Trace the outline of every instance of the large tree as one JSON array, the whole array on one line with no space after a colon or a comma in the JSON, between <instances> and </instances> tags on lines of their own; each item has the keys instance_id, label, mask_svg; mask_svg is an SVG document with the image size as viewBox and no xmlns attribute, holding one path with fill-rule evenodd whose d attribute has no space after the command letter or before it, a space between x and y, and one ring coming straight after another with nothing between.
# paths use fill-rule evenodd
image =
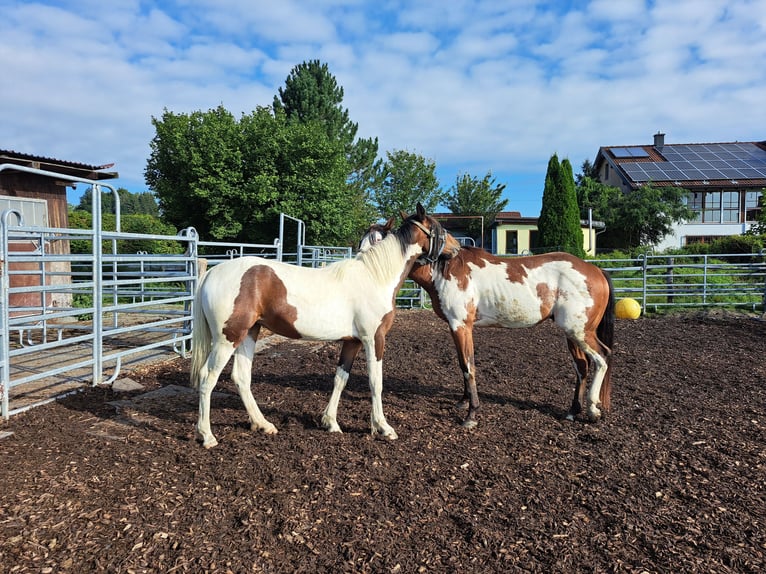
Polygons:
<instances>
[{"instance_id":1,"label":"large tree","mask_svg":"<svg viewBox=\"0 0 766 574\"><path fill-rule=\"evenodd\" d=\"M593 219L604 222L606 226L605 232L599 238L599 247L626 249L659 243L673 229L673 224L690 218L692 214L685 205L686 191L679 187L657 186L650 183L624 194L620 189L600 183L589 161L585 160L582 166L582 173L578 175L577 197L582 219L587 219L590 213Z\"/></svg>"},{"instance_id":2,"label":"large tree","mask_svg":"<svg viewBox=\"0 0 766 574\"><path fill-rule=\"evenodd\" d=\"M361 220L358 212L352 209L345 180L347 163L342 145L336 140L331 140L320 121L288 122L284 114L262 107L238 121L223 107L213 110L188 114L174 114L166 110L161 119L152 119L157 132L151 143L152 152L145 171L147 182L157 195L165 219L180 228L193 225L203 237L244 242L272 243L278 232L278 217L281 212L306 221L308 243L331 245L353 244L363 226L369 223L369 218Z\"/></svg>"},{"instance_id":3,"label":"large tree","mask_svg":"<svg viewBox=\"0 0 766 574\"><path fill-rule=\"evenodd\" d=\"M241 214L247 208L250 198L243 197L242 140L239 122L221 105L206 112L198 111L187 114L175 114L165 109L161 118L152 118L156 133L150 144L151 151L145 172L146 182L158 197L163 217L178 228L194 226L203 238L249 240L247 230L243 229Z\"/></svg>"},{"instance_id":4,"label":"large tree","mask_svg":"<svg viewBox=\"0 0 766 574\"><path fill-rule=\"evenodd\" d=\"M447 192L444 202L447 207L453 214L465 216L480 216L484 217L483 226L485 231L489 229L498 213L506 207L508 200L501 198L506 184L497 184L491 173L487 173L481 180L467 173L457 175L455 183ZM467 219L465 226L473 236L478 237L481 233L481 222L475 219Z\"/></svg>"},{"instance_id":5,"label":"large tree","mask_svg":"<svg viewBox=\"0 0 766 574\"><path fill-rule=\"evenodd\" d=\"M674 223L691 218L692 214L684 202L687 191L679 187L657 186L648 183L636 189L621 195L617 206L615 219L613 225L614 234L625 247L649 246L658 244L664 237L672 232Z\"/></svg>"},{"instance_id":6,"label":"large tree","mask_svg":"<svg viewBox=\"0 0 766 574\"><path fill-rule=\"evenodd\" d=\"M538 248L549 250L562 250L580 257L584 257L582 228L580 222L580 216L577 201L572 166L568 159L559 162L557 155L553 154L549 161L546 175L540 216L538 222Z\"/></svg>"},{"instance_id":7,"label":"large tree","mask_svg":"<svg viewBox=\"0 0 766 574\"><path fill-rule=\"evenodd\" d=\"M428 212L433 212L443 199L444 195L435 172L436 167L434 162L420 155L402 150L395 150L387 153L387 159L382 165L378 185L373 191L372 195L380 216L385 217L403 212L412 213L419 201Z\"/></svg>"},{"instance_id":8,"label":"large tree","mask_svg":"<svg viewBox=\"0 0 766 574\"><path fill-rule=\"evenodd\" d=\"M158 197L164 218L178 227L195 226L202 236L222 240L271 243L278 232L278 217L280 212L307 222L306 237L308 243L330 245L353 245L375 216L369 196L378 176L377 139L355 140L357 128L341 105L343 92L325 65L314 61L294 67L271 107L260 107L238 120L221 106L213 110L179 115L166 110L161 118L152 120L156 130L145 174L147 182Z\"/></svg>"},{"instance_id":9,"label":"large tree","mask_svg":"<svg viewBox=\"0 0 766 574\"><path fill-rule=\"evenodd\" d=\"M297 123L318 122L323 126L330 141L338 141L343 147L347 161L346 172L346 183L349 189L349 209L358 213L361 218L367 220L373 217L369 196L372 189L378 184L381 162L377 159L378 151L378 138L357 138L358 124L351 121L348 110L342 106L344 91L330 72L329 67L318 60L312 60L295 66L286 79L284 88L280 88L273 101L273 108L277 113L283 112L288 121Z\"/></svg>"}]
</instances>

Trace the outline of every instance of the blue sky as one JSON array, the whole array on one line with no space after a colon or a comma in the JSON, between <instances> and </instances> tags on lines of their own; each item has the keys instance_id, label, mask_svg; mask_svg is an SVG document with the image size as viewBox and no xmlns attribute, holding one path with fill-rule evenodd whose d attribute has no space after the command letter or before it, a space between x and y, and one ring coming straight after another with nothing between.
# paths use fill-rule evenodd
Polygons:
<instances>
[{"instance_id":1,"label":"blue sky","mask_svg":"<svg viewBox=\"0 0 766 574\"><path fill-rule=\"evenodd\" d=\"M121 178L114 183L135 192L147 191L143 173L154 133L150 118L161 116L164 108L180 114L222 105L237 116L271 102L293 67L312 58L325 62L345 92L344 102L362 137L379 137L380 153L403 149L434 160L442 187L449 188L460 173L482 177L490 170L498 183L506 183L507 209L538 216L547 162L553 152L570 159L576 171L604 145L651 144L653 134L662 130L668 143L766 141L766 0L594 0L590 1L334 0L179 0L160 2L133 0L69 0L42 2L0 0L0 69L4 70L0 98L0 148L99 165L113 162Z\"/></svg>"}]
</instances>

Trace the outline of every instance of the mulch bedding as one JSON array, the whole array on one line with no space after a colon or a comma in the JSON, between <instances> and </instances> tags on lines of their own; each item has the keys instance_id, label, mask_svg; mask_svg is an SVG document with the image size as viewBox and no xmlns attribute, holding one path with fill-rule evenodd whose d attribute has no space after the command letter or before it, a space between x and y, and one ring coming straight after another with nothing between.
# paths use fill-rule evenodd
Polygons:
<instances>
[{"instance_id":1,"label":"mulch bedding","mask_svg":"<svg viewBox=\"0 0 766 574\"><path fill-rule=\"evenodd\" d=\"M220 445L208 452L195 442L196 398L191 392L171 394L153 401L99 387L17 416L0 427L15 434L0 441L0 571L5 572L510 572L764 572L766 562L766 322L754 317L710 313L617 322L612 411L598 424L560 420L571 400L574 371L561 334L551 322L525 330L478 329L475 333L481 410L478 428L465 430L455 403L462 393L461 378L448 329L429 311L400 312L386 344L384 409L400 440L389 442L369 435L369 396L364 358L360 355L340 405L339 418L344 434L330 434L319 428L319 419L330 392L339 344L281 342L256 355L253 390L265 415L280 429L274 437L250 431L245 411L225 373L213 402L212 423ZM149 391L170 385L188 385L188 360L178 359L129 373Z\"/></svg>"}]
</instances>

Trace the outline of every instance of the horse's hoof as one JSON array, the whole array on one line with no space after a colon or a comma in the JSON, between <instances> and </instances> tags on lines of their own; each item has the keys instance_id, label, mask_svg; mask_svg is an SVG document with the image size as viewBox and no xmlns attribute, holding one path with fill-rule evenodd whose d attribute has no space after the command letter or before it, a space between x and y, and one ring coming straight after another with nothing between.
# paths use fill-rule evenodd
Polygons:
<instances>
[{"instance_id":1,"label":"horse's hoof","mask_svg":"<svg viewBox=\"0 0 766 574\"><path fill-rule=\"evenodd\" d=\"M591 423L595 423L599 421L600 420L602 415L600 410L598 408L594 407L588 411L588 418Z\"/></svg>"},{"instance_id":2,"label":"horse's hoof","mask_svg":"<svg viewBox=\"0 0 766 574\"><path fill-rule=\"evenodd\" d=\"M397 440L398 436L396 432L390 427L386 429L381 429L373 430L373 435L378 434L383 438L390 441Z\"/></svg>"},{"instance_id":3,"label":"horse's hoof","mask_svg":"<svg viewBox=\"0 0 766 574\"><path fill-rule=\"evenodd\" d=\"M465 420L462 424L463 427L467 429L472 429L477 427L478 426L478 422L477 421L472 419L467 419L469 420Z\"/></svg>"},{"instance_id":4,"label":"horse's hoof","mask_svg":"<svg viewBox=\"0 0 766 574\"><path fill-rule=\"evenodd\" d=\"M571 413L567 413L564 419L568 421L573 422L575 421L575 416Z\"/></svg>"},{"instance_id":5,"label":"horse's hoof","mask_svg":"<svg viewBox=\"0 0 766 574\"><path fill-rule=\"evenodd\" d=\"M321 424L322 428L323 428L329 432L342 433L342 431L338 424L336 420L331 419L325 416L323 416L321 420Z\"/></svg>"},{"instance_id":6,"label":"horse's hoof","mask_svg":"<svg viewBox=\"0 0 766 574\"><path fill-rule=\"evenodd\" d=\"M210 449L214 447L218 444L218 441L213 437L211 437L205 440L204 439L202 446L206 449Z\"/></svg>"}]
</instances>

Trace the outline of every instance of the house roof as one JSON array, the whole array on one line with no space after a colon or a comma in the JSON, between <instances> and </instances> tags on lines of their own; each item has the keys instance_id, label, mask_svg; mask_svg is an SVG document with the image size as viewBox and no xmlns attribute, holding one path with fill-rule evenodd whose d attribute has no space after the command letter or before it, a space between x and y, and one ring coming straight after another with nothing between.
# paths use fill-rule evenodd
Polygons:
<instances>
[{"instance_id":1,"label":"house roof","mask_svg":"<svg viewBox=\"0 0 766 574\"><path fill-rule=\"evenodd\" d=\"M720 187L766 187L766 142L737 142L715 143L664 144L664 134L656 134L653 145L604 146L599 149L594 166L598 170L605 161L616 170L627 184L634 188L647 183L678 186L686 188L715 186Z\"/></svg>"},{"instance_id":2,"label":"house roof","mask_svg":"<svg viewBox=\"0 0 766 574\"><path fill-rule=\"evenodd\" d=\"M112 168L115 164L94 165L57 159L0 149L0 164L10 164L22 166L90 180L100 180L113 179L119 177L118 172L107 172L103 170Z\"/></svg>"}]
</instances>

